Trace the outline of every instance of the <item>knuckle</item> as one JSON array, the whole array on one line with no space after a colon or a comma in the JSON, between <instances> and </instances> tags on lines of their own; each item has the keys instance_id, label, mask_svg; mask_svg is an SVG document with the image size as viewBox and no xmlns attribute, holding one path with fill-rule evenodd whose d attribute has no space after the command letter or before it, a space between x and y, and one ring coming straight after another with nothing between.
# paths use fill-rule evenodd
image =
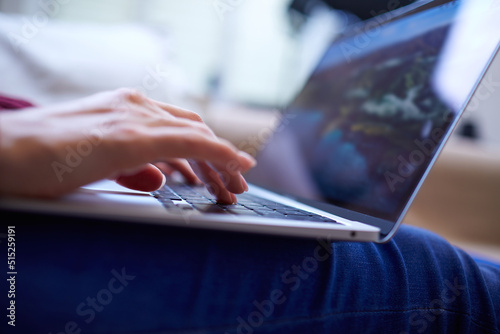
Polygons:
<instances>
[{"instance_id":1,"label":"knuckle","mask_svg":"<svg viewBox=\"0 0 500 334\"><path fill-rule=\"evenodd\" d=\"M213 137L213 135L211 131L204 123L194 122L190 120L184 120L178 120L176 124L186 129L189 133L189 137L206 140L210 138L211 140Z\"/></svg>"},{"instance_id":2,"label":"knuckle","mask_svg":"<svg viewBox=\"0 0 500 334\"><path fill-rule=\"evenodd\" d=\"M143 101L145 97L141 91L137 90L137 89L125 87L127 88L120 88L115 91L115 94L122 100L135 103Z\"/></svg>"},{"instance_id":3,"label":"knuckle","mask_svg":"<svg viewBox=\"0 0 500 334\"><path fill-rule=\"evenodd\" d=\"M229 159L234 156L234 151L228 146L224 144L219 142L217 146L217 150L219 157L227 159Z\"/></svg>"},{"instance_id":4,"label":"knuckle","mask_svg":"<svg viewBox=\"0 0 500 334\"><path fill-rule=\"evenodd\" d=\"M123 121L116 124L115 125L115 132L114 130L115 136L119 139L124 139L129 140L133 138L139 138L144 137L145 133L140 125L136 123L125 121Z\"/></svg>"},{"instance_id":5,"label":"knuckle","mask_svg":"<svg viewBox=\"0 0 500 334\"><path fill-rule=\"evenodd\" d=\"M211 139L204 134L191 128L182 138L182 141L187 150L196 156L200 155L204 155L217 154L218 155L223 154L220 150L220 146Z\"/></svg>"},{"instance_id":6,"label":"knuckle","mask_svg":"<svg viewBox=\"0 0 500 334\"><path fill-rule=\"evenodd\" d=\"M203 134L206 135L211 135L212 133L212 132L205 124L201 123L195 123L195 128Z\"/></svg>"},{"instance_id":7,"label":"knuckle","mask_svg":"<svg viewBox=\"0 0 500 334\"><path fill-rule=\"evenodd\" d=\"M201 133L197 131L192 130L187 133L187 135L183 138L187 145L192 146L192 148L196 148L200 146L201 144L207 140L206 136Z\"/></svg>"}]
</instances>

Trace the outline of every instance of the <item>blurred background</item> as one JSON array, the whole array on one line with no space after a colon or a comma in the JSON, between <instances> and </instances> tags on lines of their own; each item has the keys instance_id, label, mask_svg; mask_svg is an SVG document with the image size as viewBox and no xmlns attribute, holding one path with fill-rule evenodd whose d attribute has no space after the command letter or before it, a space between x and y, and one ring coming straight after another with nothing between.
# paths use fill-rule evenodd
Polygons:
<instances>
[{"instance_id":1,"label":"blurred background","mask_svg":"<svg viewBox=\"0 0 500 334\"><path fill-rule=\"evenodd\" d=\"M383 14L413 2L408 0L104 0L0 0L0 93L26 99L38 104L46 104L81 97L101 91L127 86L136 88L153 98L182 106L198 112L217 133L242 147L253 141L260 145L259 131L275 126L281 110L297 93L330 40L351 24ZM500 133L499 129L500 119L500 58L494 62L489 81L480 88L483 97L467 112L418 196L406 221L433 230L472 249L500 258Z\"/></svg>"},{"instance_id":2,"label":"blurred background","mask_svg":"<svg viewBox=\"0 0 500 334\"><path fill-rule=\"evenodd\" d=\"M376 16L409 4L412 0L223 0L0 0L0 69L2 76L0 91L16 96L23 96L41 104L79 97L100 91L125 86L136 87L152 97L191 108L202 114L212 109L214 102L235 103L246 106L268 109L279 109L286 105L299 89L329 41L350 24ZM500 135L496 128L500 115L490 105L480 106L482 113L470 112L457 132L470 138L478 138L487 144L500 145ZM218 120L225 117L226 109L224 113L213 115ZM494 82L493 88L500 85Z\"/></svg>"},{"instance_id":3,"label":"blurred background","mask_svg":"<svg viewBox=\"0 0 500 334\"><path fill-rule=\"evenodd\" d=\"M74 88L82 88L78 93L91 93L100 89L133 84L140 86L150 67L161 73L156 79L162 87L144 87L147 94L158 98L177 97L168 95L182 94L196 99L217 98L255 105L272 106L282 105L291 98L326 40L343 28L345 17L326 11L314 11L311 25L306 24L305 15L291 9L291 0L182 0L0 0L2 31L8 34L8 42L18 44L19 53L41 57L39 66L53 66L54 71L63 66L67 77L60 80L73 80ZM72 95L64 85L56 85L43 96L35 95L39 102L49 102L59 97ZM16 87L0 87L16 94ZM38 81L48 80L39 74ZM314 30L314 25L323 27ZM58 60L49 59L49 54ZM88 73L76 75L78 71Z\"/></svg>"}]
</instances>

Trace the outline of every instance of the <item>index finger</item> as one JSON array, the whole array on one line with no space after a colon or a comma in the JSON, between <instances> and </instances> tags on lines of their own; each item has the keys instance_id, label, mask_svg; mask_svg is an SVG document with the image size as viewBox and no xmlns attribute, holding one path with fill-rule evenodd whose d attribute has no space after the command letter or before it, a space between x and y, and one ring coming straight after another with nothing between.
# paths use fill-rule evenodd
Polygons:
<instances>
[{"instance_id":1,"label":"index finger","mask_svg":"<svg viewBox=\"0 0 500 334\"><path fill-rule=\"evenodd\" d=\"M182 127L155 127L143 129L131 129L124 135L117 136L108 144L113 150L117 161L120 161L127 165L136 166L147 162L167 160L175 158L192 159L200 161L207 161L218 167L219 170L225 170L228 165L239 171L244 172L250 169L256 164L255 159L244 152L240 151L228 142L220 139L206 132L196 128ZM131 166L121 166L121 169L127 168Z\"/></svg>"},{"instance_id":2,"label":"index finger","mask_svg":"<svg viewBox=\"0 0 500 334\"><path fill-rule=\"evenodd\" d=\"M203 121L200 115L192 111L173 105L165 103L160 101L154 100L151 99L152 102L162 109L168 112L172 115L176 117L183 118L199 122L203 122Z\"/></svg>"}]
</instances>

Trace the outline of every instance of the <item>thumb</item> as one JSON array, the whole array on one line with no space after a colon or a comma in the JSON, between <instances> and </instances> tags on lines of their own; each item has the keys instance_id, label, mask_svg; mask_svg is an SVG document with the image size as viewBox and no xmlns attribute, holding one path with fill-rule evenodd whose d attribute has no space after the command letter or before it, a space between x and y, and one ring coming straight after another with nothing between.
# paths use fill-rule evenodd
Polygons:
<instances>
[{"instance_id":1,"label":"thumb","mask_svg":"<svg viewBox=\"0 0 500 334\"><path fill-rule=\"evenodd\" d=\"M151 164L147 164L142 168L132 174L127 173L120 175L115 178L115 182L120 185L134 190L149 192L157 190L161 188L165 184L166 180L165 175L156 167Z\"/></svg>"}]
</instances>

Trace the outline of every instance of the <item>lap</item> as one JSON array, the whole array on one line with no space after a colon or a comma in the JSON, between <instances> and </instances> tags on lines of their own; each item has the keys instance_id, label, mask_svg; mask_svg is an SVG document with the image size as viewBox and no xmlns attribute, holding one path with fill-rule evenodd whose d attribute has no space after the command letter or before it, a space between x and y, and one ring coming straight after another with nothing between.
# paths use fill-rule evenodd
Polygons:
<instances>
[{"instance_id":1,"label":"lap","mask_svg":"<svg viewBox=\"0 0 500 334\"><path fill-rule=\"evenodd\" d=\"M477 261L432 233L404 225L392 240L386 244L335 242L210 231L129 224L74 222L61 220L50 224L31 223L27 225L17 224L17 259L19 270L16 289L17 323L19 329L41 332L72 332L81 329L82 333L185 332L223 333L302 332L328 333L335 329L344 332L387 332L404 333L458 332L465 329L478 332L493 332L498 327L500 288L499 284L500 268Z\"/></svg>"}]
</instances>

